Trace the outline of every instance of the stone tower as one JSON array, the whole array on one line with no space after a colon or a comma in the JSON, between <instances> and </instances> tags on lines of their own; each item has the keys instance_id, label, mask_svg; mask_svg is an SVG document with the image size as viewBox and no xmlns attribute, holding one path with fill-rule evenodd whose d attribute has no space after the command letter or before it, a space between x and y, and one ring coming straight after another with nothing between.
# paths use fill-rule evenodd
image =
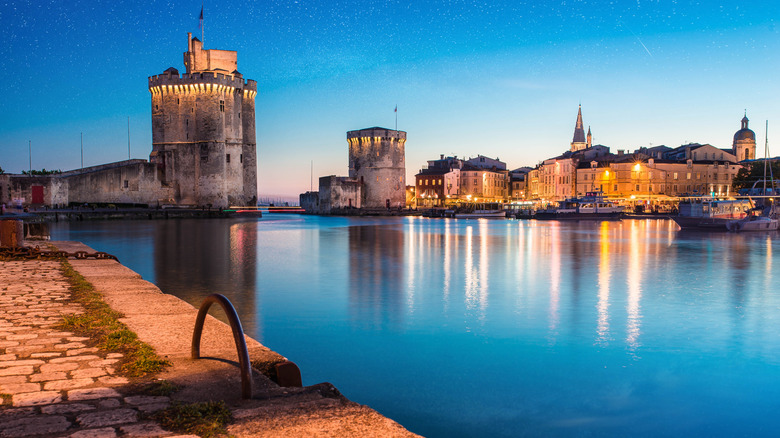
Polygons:
<instances>
[{"instance_id":1,"label":"stone tower","mask_svg":"<svg viewBox=\"0 0 780 438\"><path fill-rule=\"evenodd\" d=\"M570 151L574 152L580 150L585 149L587 146L586 138L584 130L583 125L581 110L581 104L578 110L577 120L575 125L575 129L572 142L571 144Z\"/></svg>"},{"instance_id":2,"label":"stone tower","mask_svg":"<svg viewBox=\"0 0 780 438\"><path fill-rule=\"evenodd\" d=\"M347 138L349 146L349 177L358 179L361 184L361 202L362 208L374 209L381 208L405 208L405 150L406 132L374 127L365 129L347 132Z\"/></svg>"},{"instance_id":3,"label":"stone tower","mask_svg":"<svg viewBox=\"0 0 780 438\"><path fill-rule=\"evenodd\" d=\"M733 152L738 161L750 160L756 158L755 154L756 146L755 133L747 127L749 121L745 114L741 122L741 129L735 133L733 140Z\"/></svg>"},{"instance_id":4,"label":"stone tower","mask_svg":"<svg viewBox=\"0 0 780 438\"><path fill-rule=\"evenodd\" d=\"M255 132L255 98L257 91L256 81L244 79L237 69L237 51L203 50L202 42L188 33L188 50L183 54L186 73L180 74L173 66L161 74L149 77L148 84L152 99L152 138L153 144L150 161L157 164L162 184L172 188L174 198L160 201L180 205L227 207L231 205L255 205L257 198L256 143Z\"/></svg>"}]
</instances>

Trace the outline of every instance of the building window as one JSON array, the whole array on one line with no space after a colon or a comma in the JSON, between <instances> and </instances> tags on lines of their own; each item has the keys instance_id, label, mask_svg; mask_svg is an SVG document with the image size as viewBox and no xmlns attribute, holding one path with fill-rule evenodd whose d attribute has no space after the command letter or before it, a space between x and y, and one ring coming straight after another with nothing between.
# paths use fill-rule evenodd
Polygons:
<instances>
[{"instance_id":1,"label":"building window","mask_svg":"<svg viewBox=\"0 0 780 438\"><path fill-rule=\"evenodd\" d=\"M635 191L637 191L637 193L640 189L640 187L638 183L635 187Z\"/></svg>"},{"instance_id":2,"label":"building window","mask_svg":"<svg viewBox=\"0 0 780 438\"><path fill-rule=\"evenodd\" d=\"M124 188L128 188L129 187L129 183L128 180L124 180Z\"/></svg>"},{"instance_id":3,"label":"building window","mask_svg":"<svg viewBox=\"0 0 780 438\"><path fill-rule=\"evenodd\" d=\"M230 163L230 154L226 154L226 163Z\"/></svg>"},{"instance_id":4,"label":"building window","mask_svg":"<svg viewBox=\"0 0 780 438\"><path fill-rule=\"evenodd\" d=\"M225 107L224 102L224 100L220 100L220 111L223 112L224 112Z\"/></svg>"},{"instance_id":5,"label":"building window","mask_svg":"<svg viewBox=\"0 0 780 438\"><path fill-rule=\"evenodd\" d=\"M243 163L243 154L240 154L240 163Z\"/></svg>"},{"instance_id":6,"label":"building window","mask_svg":"<svg viewBox=\"0 0 780 438\"><path fill-rule=\"evenodd\" d=\"M676 180L678 179L678 174L679 173L675 172L673 174L673 179Z\"/></svg>"}]
</instances>

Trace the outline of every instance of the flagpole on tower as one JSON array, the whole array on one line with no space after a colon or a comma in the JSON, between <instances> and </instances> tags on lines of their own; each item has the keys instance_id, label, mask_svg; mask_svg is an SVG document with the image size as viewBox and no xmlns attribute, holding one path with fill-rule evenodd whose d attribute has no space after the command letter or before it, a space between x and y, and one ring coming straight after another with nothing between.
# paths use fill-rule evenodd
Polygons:
<instances>
[{"instance_id":1,"label":"flagpole on tower","mask_svg":"<svg viewBox=\"0 0 780 438\"><path fill-rule=\"evenodd\" d=\"M204 2L202 2L202 6L199 19L199 25L201 29L201 41L203 44L204 40L205 27L203 22L204 18L203 14L204 12Z\"/></svg>"}]
</instances>

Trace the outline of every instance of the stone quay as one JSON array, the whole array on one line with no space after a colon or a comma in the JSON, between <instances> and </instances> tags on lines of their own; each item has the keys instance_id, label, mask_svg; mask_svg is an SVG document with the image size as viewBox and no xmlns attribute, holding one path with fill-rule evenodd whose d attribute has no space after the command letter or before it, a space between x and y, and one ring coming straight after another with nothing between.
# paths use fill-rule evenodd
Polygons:
<instances>
[{"instance_id":1,"label":"stone quay","mask_svg":"<svg viewBox=\"0 0 780 438\"><path fill-rule=\"evenodd\" d=\"M84 308L72 299L68 282L61 269L60 261L42 260L0 261L0 394L4 402L0 408L0 437L55 436L82 437L191 437L165 429L150 415L174 404L223 400L232 413L233 419L226 428L231 436L358 436L407 437L418 436L368 407L350 401L328 382L306 387L282 387L255 369L252 373L253 396L247 400L241 397L241 381L233 335L229 326L210 316L206 318L201 344L201 359L190 358L192 334L198 309L175 297L162 293L157 287L114 260L69 260L70 265L91 284L109 306L124 315L119 319L172 365L152 378L133 378L122 374L117 367L123 354L101 350L91 339L60 328L64 316L82 313ZM169 396L137 395L138 385L154 380L165 380L181 388ZM251 362L276 361L285 358L245 335ZM94 250L78 242L49 242L56 249L70 252ZM33 247L37 242L24 242Z\"/></svg>"}]
</instances>

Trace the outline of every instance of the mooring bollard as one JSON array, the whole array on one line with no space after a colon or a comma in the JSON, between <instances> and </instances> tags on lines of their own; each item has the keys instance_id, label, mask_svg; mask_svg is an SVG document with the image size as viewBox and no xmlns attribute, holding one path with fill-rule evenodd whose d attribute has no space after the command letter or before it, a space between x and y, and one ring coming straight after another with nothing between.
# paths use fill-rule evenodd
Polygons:
<instances>
[{"instance_id":1,"label":"mooring bollard","mask_svg":"<svg viewBox=\"0 0 780 438\"><path fill-rule=\"evenodd\" d=\"M23 221L16 219L4 219L0 221L0 246L7 247L23 247L24 230Z\"/></svg>"}]
</instances>

